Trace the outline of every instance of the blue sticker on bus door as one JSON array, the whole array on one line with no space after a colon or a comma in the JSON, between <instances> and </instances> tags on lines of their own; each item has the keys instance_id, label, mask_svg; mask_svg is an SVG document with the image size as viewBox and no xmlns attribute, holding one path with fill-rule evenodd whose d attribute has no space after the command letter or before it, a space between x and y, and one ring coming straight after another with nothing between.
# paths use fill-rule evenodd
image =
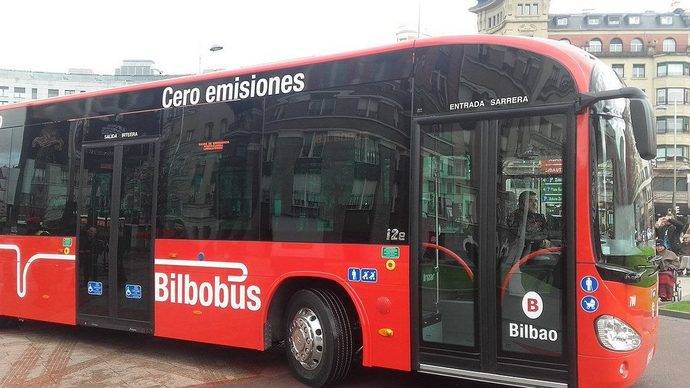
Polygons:
<instances>
[{"instance_id":1,"label":"blue sticker on bus door","mask_svg":"<svg viewBox=\"0 0 690 388\"><path fill-rule=\"evenodd\" d=\"M87 286L87 291L89 295L92 295L101 296L103 292L102 282L94 281L88 281Z\"/></svg>"},{"instance_id":2,"label":"blue sticker on bus door","mask_svg":"<svg viewBox=\"0 0 690 388\"><path fill-rule=\"evenodd\" d=\"M126 298L131 299L141 299L142 295L142 290L141 285L126 284L125 287L125 294Z\"/></svg>"}]
</instances>

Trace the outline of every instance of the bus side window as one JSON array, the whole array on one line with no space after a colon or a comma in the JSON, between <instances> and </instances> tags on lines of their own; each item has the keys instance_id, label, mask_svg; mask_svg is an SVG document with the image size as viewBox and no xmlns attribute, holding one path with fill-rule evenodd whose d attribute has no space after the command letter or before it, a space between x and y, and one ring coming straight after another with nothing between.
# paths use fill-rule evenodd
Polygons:
<instances>
[{"instance_id":1,"label":"bus side window","mask_svg":"<svg viewBox=\"0 0 690 388\"><path fill-rule=\"evenodd\" d=\"M261 172L261 240L272 241L383 243L390 241L405 243L409 241L408 220L409 145L403 134L410 130L405 127L409 121L402 118L406 95L399 92L399 80L361 85L347 85L347 94L338 89L313 91L284 98L266 98L267 113L265 127L262 136L263 157Z\"/></svg>"},{"instance_id":2,"label":"bus side window","mask_svg":"<svg viewBox=\"0 0 690 388\"><path fill-rule=\"evenodd\" d=\"M189 239L259 240L259 209L260 136L263 113L262 100L241 103L218 103L192 107L168 109L162 112L162 129L163 137L160 154L158 211L158 235L162 238Z\"/></svg>"},{"instance_id":3,"label":"bus side window","mask_svg":"<svg viewBox=\"0 0 690 388\"><path fill-rule=\"evenodd\" d=\"M24 235L75 235L72 213L66 210L69 188L68 136L68 123L49 123L35 126L18 127L3 131L1 135L9 146L9 153L0 154L0 158L6 159L7 164L3 163L3 184L5 188L3 209L5 222L5 233Z\"/></svg>"}]
</instances>

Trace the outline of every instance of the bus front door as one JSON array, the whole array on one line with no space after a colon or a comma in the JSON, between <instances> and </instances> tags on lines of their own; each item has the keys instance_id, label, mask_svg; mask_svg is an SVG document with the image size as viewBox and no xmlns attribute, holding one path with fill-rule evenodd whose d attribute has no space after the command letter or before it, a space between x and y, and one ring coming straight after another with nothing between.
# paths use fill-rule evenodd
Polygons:
<instances>
[{"instance_id":1,"label":"bus front door","mask_svg":"<svg viewBox=\"0 0 690 388\"><path fill-rule=\"evenodd\" d=\"M157 148L155 142L135 142L116 145L83 145L82 150L78 202L78 281L77 285L78 309L78 323L82 325L105 327L140 332L151 332L152 327L153 283L153 244L154 218L157 159Z\"/></svg>"},{"instance_id":2,"label":"bus front door","mask_svg":"<svg viewBox=\"0 0 690 388\"><path fill-rule=\"evenodd\" d=\"M563 246L563 156L566 115L551 115L492 120L479 120L421 124L416 126L418 150L418 203L416 239L413 243L415 257L417 313L416 366L421 371L495 382L542 386L563 386L569 378L565 293L565 252L560 252Z\"/></svg>"}]
</instances>

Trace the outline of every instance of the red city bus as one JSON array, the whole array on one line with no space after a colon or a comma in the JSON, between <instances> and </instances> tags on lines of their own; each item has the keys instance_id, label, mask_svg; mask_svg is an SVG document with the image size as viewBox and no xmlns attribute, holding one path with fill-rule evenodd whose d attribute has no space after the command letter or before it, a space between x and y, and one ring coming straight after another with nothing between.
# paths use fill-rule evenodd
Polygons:
<instances>
[{"instance_id":1,"label":"red city bus","mask_svg":"<svg viewBox=\"0 0 690 388\"><path fill-rule=\"evenodd\" d=\"M283 344L293 373L304 383L320 387L344 379L355 364L524 386L628 386L639 378L654 353L657 331L657 274L649 264L653 219L649 158L655 157L655 132L650 104L639 89L625 88L612 70L582 50L553 41L499 36L470 36L417 40L374 49L169 80L0 107L0 313L6 322L16 318L148 333L162 337L261 350Z\"/></svg>"}]
</instances>

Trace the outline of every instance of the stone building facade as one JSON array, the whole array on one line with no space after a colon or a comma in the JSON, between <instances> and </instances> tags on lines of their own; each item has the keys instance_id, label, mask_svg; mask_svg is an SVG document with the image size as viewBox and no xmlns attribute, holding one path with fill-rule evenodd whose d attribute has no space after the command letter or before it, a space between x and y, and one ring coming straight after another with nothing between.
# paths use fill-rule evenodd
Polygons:
<instances>
[{"instance_id":1,"label":"stone building facade","mask_svg":"<svg viewBox=\"0 0 690 388\"><path fill-rule=\"evenodd\" d=\"M611 66L627 85L638 87L646 92L654 106L657 118L658 146L657 157L654 164L655 213L664 214L672 205L674 158L676 154L676 201L681 214L690 214L688 206L690 171L690 13L682 9L676 9L668 12L548 14L550 0L529 2L529 15L525 15L525 0L478 0L478 4L469 10L478 15L478 31L482 33L518 35L550 38L581 47ZM535 16L532 5L537 5Z\"/></svg>"}]
</instances>

